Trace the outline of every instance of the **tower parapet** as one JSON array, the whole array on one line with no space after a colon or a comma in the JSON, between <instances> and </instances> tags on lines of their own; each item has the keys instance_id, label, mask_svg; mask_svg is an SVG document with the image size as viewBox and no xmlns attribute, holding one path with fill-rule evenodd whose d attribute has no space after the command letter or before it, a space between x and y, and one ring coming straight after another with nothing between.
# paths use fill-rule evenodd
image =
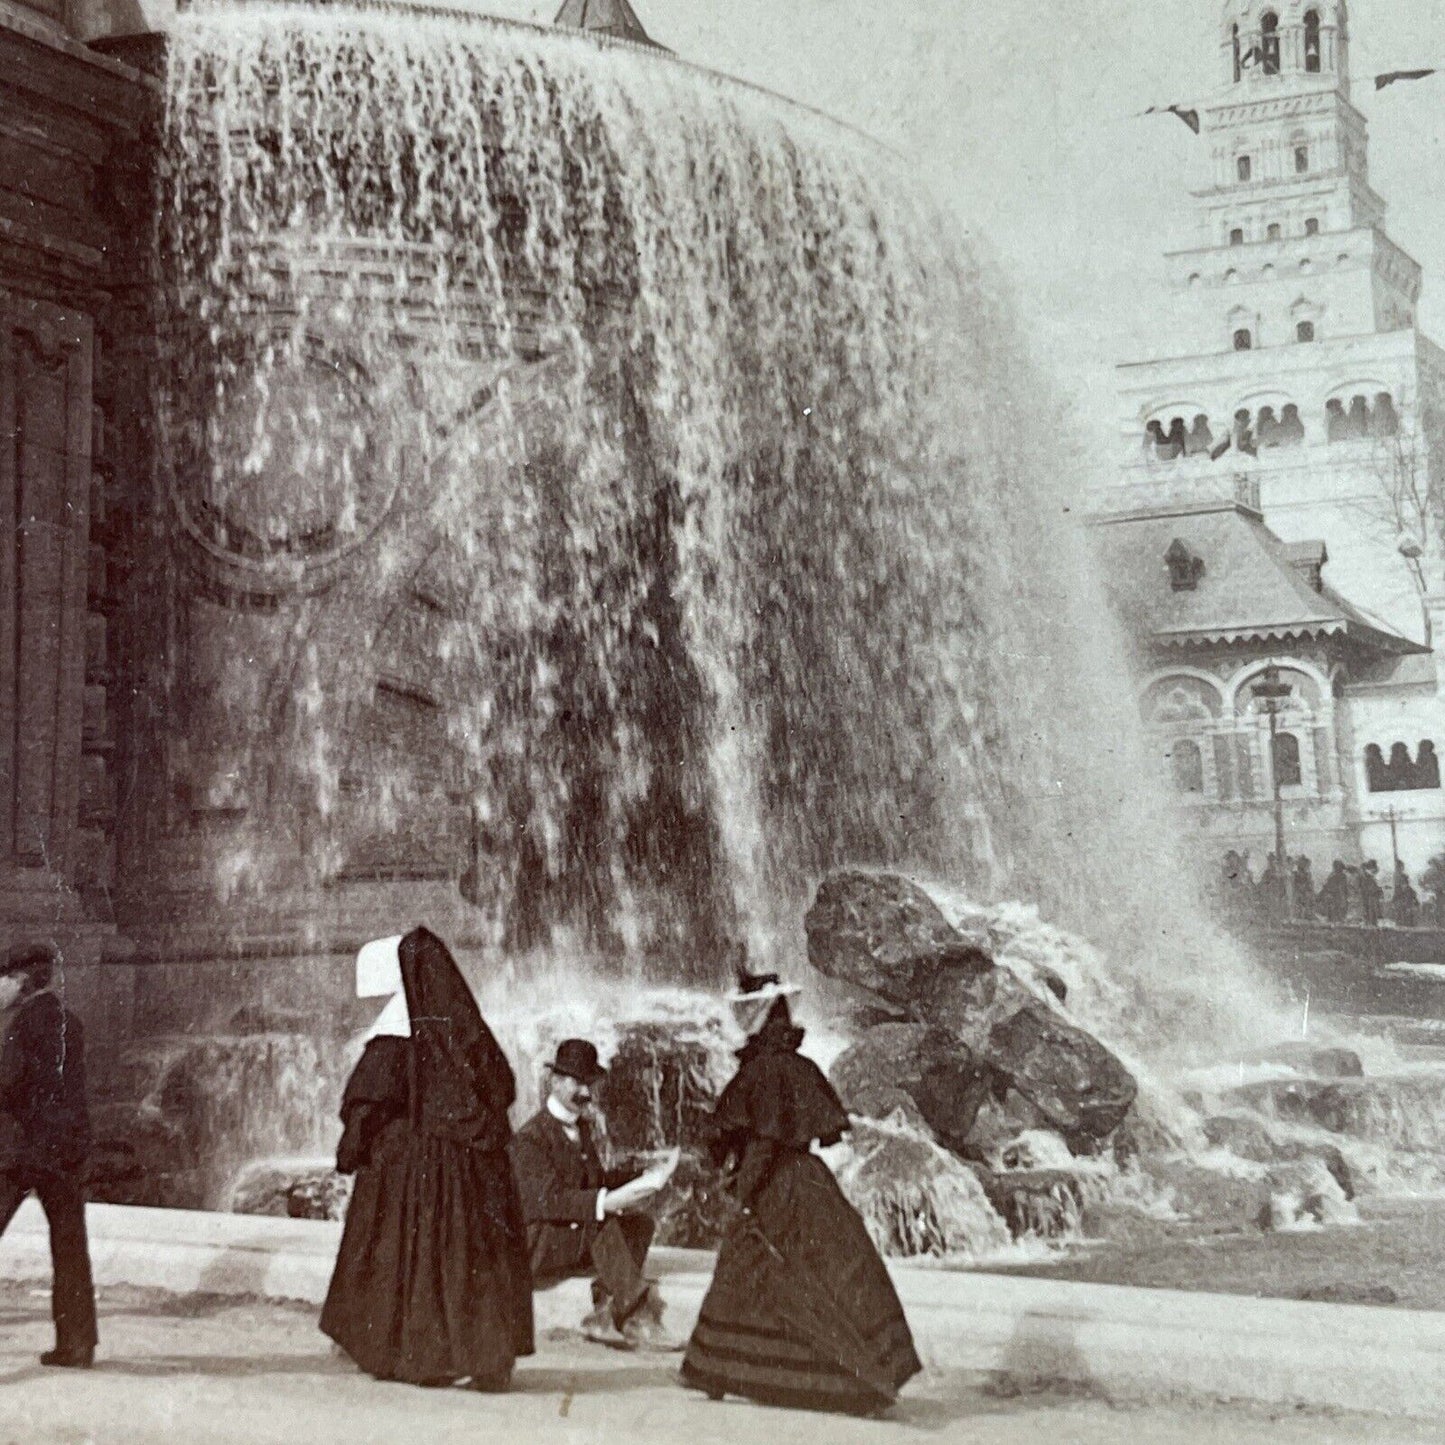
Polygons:
<instances>
[{"instance_id":1,"label":"tower parapet","mask_svg":"<svg viewBox=\"0 0 1445 1445\"><path fill-rule=\"evenodd\" d=\"M1428 420L1441 379L1441 353L1416 328L1422 268L1385 230L1386 204L1370 184L1367 120L1350 99L1348 14L1343 0L1227 0L1221 10L1219 83L1196 103L1200 122L1192 189L1196 243L1168 256L1171 297L1151 357L1121 366L1121 481L1130 487L1213 466L1257 476L1266 521L1286 540L1320 536L1328 541L1336 583L1414 636L1424 631L1418 587L1393 547L1400 529L1399 455L1408 451L1424 475L1442 463Z\"/></svg>"}]
</instances>

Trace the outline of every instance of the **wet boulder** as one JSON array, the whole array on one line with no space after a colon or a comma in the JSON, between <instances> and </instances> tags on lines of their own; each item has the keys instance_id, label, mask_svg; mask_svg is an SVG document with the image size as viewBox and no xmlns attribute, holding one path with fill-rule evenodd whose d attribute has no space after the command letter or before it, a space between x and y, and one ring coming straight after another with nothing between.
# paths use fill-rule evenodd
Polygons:
<instances>
[{"instance_id":1,"label":"wet boulder","mask_svg":"<svg viewBox=\"0 0 1445 1445\"><path fill-rule=\"evenodd\" d=\"M923 1122L908 1090L908 1083L922 1076L918 1059L929 1030L922 1024L884 1023L868 1029L836 1059L827 1076L850 1115L882 1119L900 1109L919 1122Z\"/></svg>"},{"instance_id":2,"label":"wet boulder","mask_svg":"<svg viewBox=\"0 0 1445 1445\"><path fill-rule=\"evenodd\" d=\"M1005 1222L1013 1238L1059 1238L1078 1233L1086 1199L1084 1184L1078 1175L1064 1169L1036 1169L996 1171L977 1166L975 1172L991 1205Z\"/></svg>"},{"instance_id":3,"label":"wet boulder","mask_svg":"<svg viewBox=\"0 0 1445 1445\"><path fill-rule=\"evenodd\" d=\"M850 1113L881 1119L901 1108L909 1119L922 1120L940 1142L957 1151L965 1146L979 1109L990 1092L991 1076L965 1044L947 1030L924 1025L886 1024L870 1029L835 1061L829 1077Z\"/></svg>"},{"instance_id":4,"label":"wet boulder","mask_svg":"<svg viewBox=\"0 0 1445 1445\"><path fill-rule=\"evenodd\" d=\"M857 1121L844 1142L828 1153L842 1191L859 1212L880 1252L890 1256L955 1255L978 1257L1006 1247L1010 1238L1006 1224L991 1204L976 1174L964 1163L898 1116L878 1123Z\"/></svg>"},{"instance_id":5,"label":"wet boulder","mask_svg":"<svg viewBox=\"0 0 1445 1445\"><path fill-rule=\"evenodd\" d=\"M1132 1075L1106 1047L1053 1011L1036 1004L1021 1009L991 1030L982 1056L1072 1145L1105 1138L1123 1121L1135 1099L1138 1087Z\"/></svg>"},{"instance_id":6,"label":"wet boulder","mask_svg":"<svg viewBox=\"0 0 1445 1445\"><path fill-rule=\"evenodd\" d=\"M632 1155L678 1146L688 1152L705 1148L712 1111L724 1075L736 1061L721 1054L718 1041L702 1037L694 1024L651 1021L621 1025L606 1077L598 1089L598 1100L605 1123L606 1145L617 1154Z\"/></svg>"},{"instance_id":7,"label":"wet boulder","mask_svg":"<svg viewBox=\"0 0 1445 1445\"><path fill-rule=\"evenodd\" d=\"M352 1188L352 1178L336 1173L328 1161L261 1161L246 1168L234 1184L228 1203L231 1213L337 1221L344 1219Z\"/></svg>"},{"instance_id":8,"label":"wet boulder","mask_svg":"<svg viewBox=\"0 0 1445 1445\"><path fill-rule=\"evenodd\" d=\"M619 1167L644 1168L655 1154L675 1146L683 1152L671 1181L648 1207L657 1224L656 1243L680 1247L715 1248L733 1213L733 1205L707 1149L712 1110L724 1078L734 1061L716 1038L705 1036L694 1023L648 1021L622 1025L598 1097L602 1119L600 1142L609 1162Z\"/></svg>"},{"instance_id":9,"label":"wet boulder","mask_svg":"<svg viewBox=\"0 0 1445 1445\"><path fill-rule=\"evenodd\" d=\"M951 967L936 974L923 989L918 1004L917 1015L935 1026L949 1030L978 1054L986 1054L991 1031L1021 1010L1039 1003L1038 997L1012 970L989 963L980 967Z\"/></svg>"},{"instance_id":10,"label":"wet boulder","mask_svg":"<svg viewBox=\"0 0 1445 1445\"><path fill-rule=\"evenodd\" d=\"M1297 1070L1300 1074L1316 1079L1339 1079L1364 1077L1363 1061L1354 1050L1341 1046L1323 1046L1300 1041L1279 1044L1245 1055L1244 1062L1275 1063Z\"/></svg>"},{"instance_id":11,"label":"wet boulder","mask_svg":"<svg viewBox=\"0 0 1445 1445\"><path fill-rule=\"evenodd\" d=\"M1259 1110L1263 1114L1290 1123L1312 1125L1337 1133L1346 1132L1356 1111L1356 1093L1351 1089L1349 1080L1332 1081L1299 1078L1263 1080L1231 1090L1225 1097L1227 1102Z\"/></svg>"},{"instance_id":12,"label":"wet boulder","mask_svg":"<svg viewBox=\"0 0 1445 1445\"><path fill-rule=\"evenodd\" d=\"M1267 1232L1277 1232L1352 1222L1356 1216L1353 1208L1332 1172L1319 1159L1307 1159L1294 1163L1275 1165L1269 1170L1266 1183L1266 1196L1256 1219L1258 1227Z\"/></svg>"},{"instance_id":13,"label":"wet boulder","mask_svg":"<svg viewBox=\"0 0 1445 1445\"><path fill-rule=\"evenodd\" d=\"M805 919L809 962L827 977L865 989L896 1005L914 1005L925 985L943 968L982 971L994 966L985 946L987 936L967 937L952 925L922 887L898 875L844 869L824 877Z\"/></svg>"},{"instance_id":14,"label":"wet boulder","mask_svg":"<svg viewBox=\"0 0 1445 1445\"><path fill-rule=\"evenodd\" d=\"M1240 1232L1255 1226L1259 1215L1262 1188L1267 1172L1264 1167L1245 1162L1232 1168L1211 1167L1212 1162L1177 1156L1151 1159L1146 1164L1147 1174L1162 1201L1168 1204L1179 1219L1200 1221L1216 1232Z\"/></svg>"},{"instance_id":15,"label":"wet boulder","mask_svg":"<svg viewBox=\"0 0 1445 1445\"><path fill-rule=\"evenodd\" d=\"M990 1077L991 1088L977 1112L966 1143L959 1151L966 1158L993 1167L1002 1167L1002 1161L1021 1139L1051 1129L1051 1122L1029 1100L1012 1088L1006 1077L992 1073Z\"/></svg>"},{"instance_id":16,"label":"wet boulder","mask_svg":"<svg viewBox=\"0 0 1445 1445\"><path fill-rule=\"evenodd\" d=\"M1304 1140L1277 1138L1261 1118L1247 1114L1230 1114L1206 1119L1203 1128L1211 1145L1225 1149L1242 1159L1268 1165L1302 1163L1315 1160L1322 1165L1338 1185L1345 1199L1352 1200L1356 1194L1352 1171L1342 1152L1336 1146Z\"/></svg>"},{"instance_id":17,"label":"wet boulder","mask_svg":"<svg viewBox=\"0 0 1445 1445\"><path fill-rule=\"evenodd\" d=\"M1224 1149L1240 1158L1266 1163L1274 1158L1275 1141L1265 1122L1256 1115L1243 1113L1218 1115L1205 1120L1202 1127L1207 1141L1212 1147Z\"/></svg>"}]
</instances>

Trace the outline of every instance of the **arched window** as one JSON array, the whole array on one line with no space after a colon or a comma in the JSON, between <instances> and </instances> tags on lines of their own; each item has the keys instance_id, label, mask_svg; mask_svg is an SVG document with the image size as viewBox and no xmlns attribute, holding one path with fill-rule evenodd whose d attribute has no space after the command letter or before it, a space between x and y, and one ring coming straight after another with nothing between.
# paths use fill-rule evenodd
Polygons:
<instances>
[{"instance_id":1,"label":"arched window","mask_svg":"<svg viewBox=\"0 0 1445 1445\"><path fill-rule=\"evenodd\" d=\"M1274 777L1279 786L1299 786L1302 781L1299 741L1291 732L1278 732L1271 741L1271 760Z\"/></svg>"},{"instance_id":2,"label":"arched window","mask_svg":"<svg viewBox=\"0 0 1445 1445\"><path fill-rule=\"evenodd\" d=\"M1316 339L1314 323L1309 320L1300 320L1296 326L1296 342L1312 342Z\"/></svg>"},{"instance_id":3,"label":"arched window","mask_svg":"<svg viewBox=\"0 0 1445 1445\"><path fill-rule=\"evenodd\" d=\"M1386 790L1393 791L1412 791L1415 787L1414 764L1410 756L1408 747L1402 742L1397 741L1392 745L1390 757L1385 766Z\"/></svg>"},{"instance_id":4,"label":"arched window","mask_svg":"<svg viewBox=\"0 0 1445 1445\"><path fill-rule=\"evenodd\" d=\"M1242 228L1232 228L1229 234L1229 243L1233 246L1239 246L1244 244L1244 233Z\"/></svg>"},{"instance_id":5,"label":"arched window","mask_svg":"<svg viewBox=\"0 0 1445 1445\"><path fill-rule=\"evenodd\" d=\"M1197 743L1188 739L1175 739L1171 745L1169 756L1175 789L1181 793L1202 793L1204 789L1202 753Z\"/></svg>"},{"instance_id":6,"label":"arched window","mask_svg":"<svg viewBox=\"0 0 1445 1445\"><path fill-rule=\"evenodd\" d=\"M1268 225L1266 234L1268 240L1277 241L1281 239L1281 227L1279 223L1272 223Z\"/></svg>"},{"instance_id":7,"label":"arched window","mask_svg":"<svg viewBox=\"0 0 1445 1445\"><path fill-rule=\"evenodd\" d=\"M1261 17L1261 59L1263 72L1268 75L1278 75L1280 68L1280 39L1278 31L1278 16L1270 10Z\"/></svg>"},{"instance_id":8,"label":"arched window","mask_svg":"<svg viewBox=\"0 0 1445 1445\"><path fill-rule=\"evenodd\" d=\"M1370 423L1372 433L1377 436L1388 437L1397 435L1399 430L1399 419L1389 392L1381 392L1376 395Z\"/></svg>"},{"instance_id":9,"label":"arched window","mask_svg":"<svg viewBox=\"0 0 1445 1445\"><path fill-rule=\"evenodd\" d=\"M1304 227L1304 234L1307 236L1313 236L1319 234L1319 220L1314 217L1310 217L1305 220Z\"/></svg>"},{"instance_id":10,"label":"arched window","mask_svg":"<svg viewBox=\"0 0 1445 1445\"><path fill-rule=\"evenodd\" d=\"M1186 455L1208 454L1213 446L1213 435L1206 415L1201 413L1196 415L1187 437Z\"/></svg>"},{"instance_id":11,"label":"arched window","mask_svg":"<svg viewBox=\"0 0 1445 1445\"><path fill-rule=\"evenodd\" d=\"M1356 395L1351 399L1347 415L1347 436L1355 438L1368 436L1370 428L1368 403L1363 395Z\"/></svg>"},{"instance_id":12,"label":"arched window","mask_svg":"<svg viewBox=\"0 0 1445 1445\"><path fill-rule=\"evenodd\" d=\"M1251 179L1252 171L1252 161L1250 156L1246 155L1237 156L1236 165L1238 181L1246 182Z\"/></svg>"},{"instance_id":13,"label":"arched window","mask_svg":"<svg viewBox=\"0 0 1445 1445\"><path fill-rule=\"evenodd\" d=\"M1287 403L1283 409L1280 422L1280 445L1300 445L1304 440L1304 427L1295 403Z\"/></svg>"},{"instance_id":14,"label":"arched window","mask_svg":"<svg viewBox=\"0 0 1445 1445\"><path fill-rule=\"evenodd\" d=\"M1371 793L1438 789L1440 785L1439 761L1432 740L1423 740L1419 743L1416 758L1412 759L1407 745L1400 740L1391 744L1388 762L1384 759L1381 747L1376 744L1367 745L1364 755L1367 787Z\"/></svg>"},{"instance_id":15,"label":"arched window","mask_svg":"<svg viewBox=\"0 0 1445 1445\"><path fill-rule=\"evenodd\" d=\"M1294 147L1294 163L1296 173L1306 173L1309 168L1309 154L1307 145L1300 144Z\"/></svg>"},{"instance_id":16,"label":"arched window","mask_svg":"<svg viewBox=\"0 0 1445 1445\"><path fill-rule=\"evenodd\" d=\"M1319 73L1321 69L1321 50L1320 17L1317 10L1311 9L1304 14L1304 68L1307 73Z\"/></svg>"},{"instance_id":17,"label":"arched window","mask_svg":"<svg viewBox=\"0 0 1445 1445\"><path fill-rule=\"evenodd\" d=\"M1252 332L1247 328L1238 328L1233 333L1233 350L1238 351L1246 351L1252 349Z\"/></svg>"},{"instance_id":18,"label":"arched window","mask_svg":"<svg viewBox=\"0 0 1445 1445\"><path fill-rule=\"evenodd\" d=\"M1368 744L1364 751L1364 760L1368 792L1373 793L1387 791L1391 789L1381 748L1376 744Z\"/></svg>"},{"instance_id":19,"label":"arched window","mask_svg":"<svg viewBox=\"0 0 1445 1445\"><path fill-rule=\"evenodd\" d=\"M1441 785L1439 760L1433 742L1429 740L1422 740L1419 744L1415 773L1417 789L1438 789Z\"/></svg>"}]
</instances>

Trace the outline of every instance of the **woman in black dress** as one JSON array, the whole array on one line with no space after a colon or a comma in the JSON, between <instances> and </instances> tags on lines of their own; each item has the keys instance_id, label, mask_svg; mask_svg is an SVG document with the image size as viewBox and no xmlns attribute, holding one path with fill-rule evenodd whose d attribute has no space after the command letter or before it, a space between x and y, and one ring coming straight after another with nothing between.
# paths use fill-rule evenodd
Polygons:
<instances>
[{"instance_id":1,"label":"woman in black dress","mask_svg":"<svg viewBox=\"0 0 1445 1445\"><path fill-rule=\"evenodd\" d=\"M505 1389L516 1357L533 1353L531 1286L526 1235L510 1153L509 1107L515 1098L515 1078L445 943L425 928L367 945L358 957L358 995L390 997L345 1088L337 1168L357 1178L320 1327L366 1371L376 1377L434 1386L467 1379L478 1389Z\"/></svg>"},{"instance_id":2,"label":"woman in black dress","mask_svg":"<svg viewBox=\"0 0 1445 1445\"><path fill-rule=\"evenodd\" d=\"M921 1368L897 1293L858 1213L845 1199L826 1163L812 1151L812 1143L833 1144L849 1126L845 1110L818 1066L798 1053L804 1031L792 1024L785 995L796 990L779 985L776 976L744 975L736 1002L765 1017L739 1054L740 1068L717 1102L715 1158L730 1174L730 1187L742 1208L741 1218L722 1243L714 1275L682 1365L683 1381L717 1399L730 1392L773 1404L872 1414L892 1404L903 1384Z\"/></svg>"}]
</instances>

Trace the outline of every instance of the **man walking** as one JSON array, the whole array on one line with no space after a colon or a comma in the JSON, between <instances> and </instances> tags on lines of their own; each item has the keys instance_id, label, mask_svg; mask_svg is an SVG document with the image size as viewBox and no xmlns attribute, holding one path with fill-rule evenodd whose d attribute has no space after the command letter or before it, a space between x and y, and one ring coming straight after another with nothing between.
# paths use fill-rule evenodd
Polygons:
<instances>
[{"instance_id":1,"label":"man walking","mask_svg":"<svg viewBox=\"0 0 1445 1445\"><path fill-rule=\"evenodd\" d=\"M0 968L0 1234L7 1227L27 1193L36 1193L48 1220L53 1268L52 1305L57 1347L39 1357L44 1365L87 1369L93 1362L97 1333L95 1302L84 1215L84 1168L90 1142L81 1024L64 1007L55 988L59 953L51 944L33 944L11 949Z\"/></svg>"},{"instance_id":2,"label":"man walking","mask_svg":"<svg viewBox=\"0 0 1445 1445\"><path fill-rule=\"evenodd\" d=\"M554 1062L549 1067L549 1088L544 1107L515 1134L516 1169L528 1231L534 1287L544 1288L571 1276L592 1275L593 1311L582 1324L587 1338L621 1347L666 1350L680 1347L663 1333L660 1321L663 1306L655 1286L643 1276L645 1262L655 1229L653 1218L638 1209L664 1186L677 1164L676 1154L645 1172L604 1170L591 1134L592 1090L605 1076L594 1044L571 1038L559 1044Z\"/></svg>"},{"instance_id":3,"label":"man walking","mask_svg":"<svg viewBox=\"0 0 1445 1445\"><path fill-rule=\"evenodd\" d=\"M1380 921L1383 890L1378 881L1378 864L1373 860L1368 860L1362 865L1359 877L1359 885L1364 924L1368 927L1377 927Z\"/></svg>"}]
</instances>

